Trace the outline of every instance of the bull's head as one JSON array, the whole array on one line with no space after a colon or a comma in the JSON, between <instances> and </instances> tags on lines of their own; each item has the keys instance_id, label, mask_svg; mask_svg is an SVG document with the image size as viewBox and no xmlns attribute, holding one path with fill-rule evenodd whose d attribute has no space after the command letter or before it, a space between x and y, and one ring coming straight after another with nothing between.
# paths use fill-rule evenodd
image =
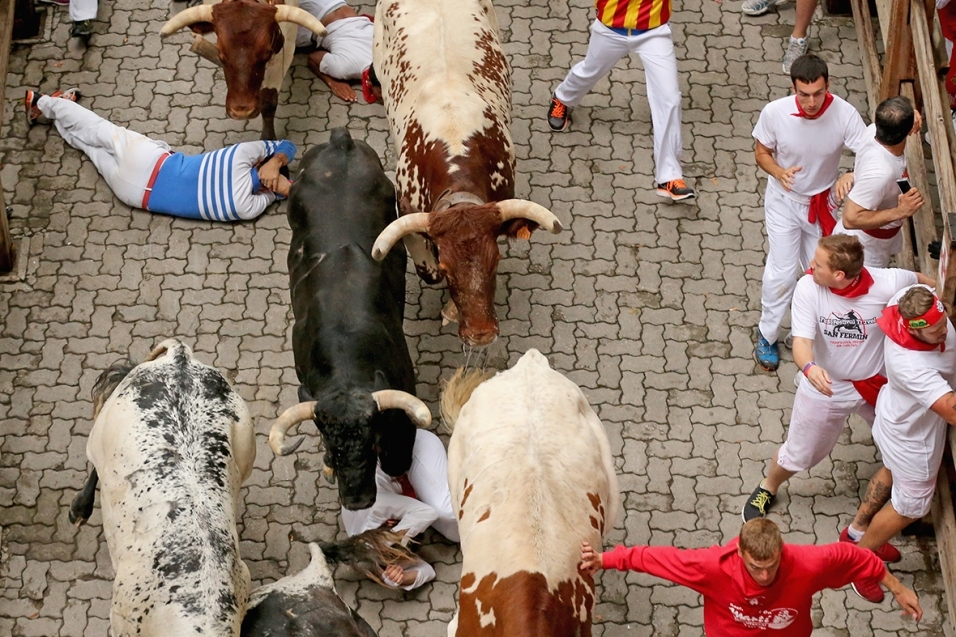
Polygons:
<instances>
[{"instance_id":1,"label":"bull's head","mask_svg":"<svg viewBox=\"0 0 956 637\"><path fill-rule=\"evenodd\" d=\"M430 411L422 401L407 392L396 390L380 390L367 395L368 408L361 404L350 413L326 413L316 401L300 403L286 410L275 422L270 432L269 441L272 450L278 455L287 455L294 452L302 443L304 436L288 444L285 439L286 432L296 424L305 420L314 420L324 439L326 448L326 462L336 475L341 505L350 510L358 510L370 507L375 503L375 466L379 452L370 421L375 412L390 409L402 409L416 426L427 426L431 421ZM387 431L383 438L388 439Z\"/></svg>"},{"instance_id":2,"label":"bull's head","mask_svg":"<svg viewBox=\"0 0 956 637\"><path fill-rule=\"evenodd\" d=\"M189 25L196 34L216 32L218 56L223 69L227 85L226 108L229 117L235 119L250 119L258 116L260 111L259 97L267 62L282 51L285 42L278 23L287 21L303 26L323 37L326 33L324 25L312 15L297 7L256 2L252 0L226 0L216 5L201 5L186 9L171 18L161 30L161 37L166 37Z\"/></svg>"},{"instance_id":3,"label":"bull's head","mask_svg":"<svg viewBox=\"0 0 956 637\"><path fill-rule=\"evenodd\" d=\"M494 307L497 265L500 259L497 237L508 232L511 221L521 219L535 223L553 233L561 232L562 227L557 217L543 206L524 200L508 200L480 206L458 205L438 212L405 214L388 226L378 237L373 247L372 256L377 260L382 260L394 244L409 232L425 234L437 246L440 273L447 280L451 296L458 309L460 319L459 336L466 344L479 346L491 343L498 335L498 324Z\"/></svg>"}]
</instances>

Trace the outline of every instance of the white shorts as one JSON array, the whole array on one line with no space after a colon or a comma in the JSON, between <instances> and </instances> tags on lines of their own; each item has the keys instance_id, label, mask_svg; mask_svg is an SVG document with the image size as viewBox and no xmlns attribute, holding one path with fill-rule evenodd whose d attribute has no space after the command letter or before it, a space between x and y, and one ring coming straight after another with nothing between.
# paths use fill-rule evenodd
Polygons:
<instances>
[{"instance_id":1,"label":"white shorts","mask_svg":"<svg viewBox=\"0 0 956 637\"><path fill-rule=\"evenodd\" d=\"M342 80L351 80L360 79L363 71L372 64L372 48L374 32L374 24L364 16L335 20L328 28L328 34L320 41L320 46L328 52L323 58L320 64L320 71L334 78Z\"/></svg>"},{"instance_id":2,"label":"white shorts","mask_svg":"<svg viewBox=\"0 0 956 637\"><path fill-rule=\"evenodd\" d=\"M864 248L864 264L866 267L887 268L891 257L902 251L903 239L902 231L898 232L893 238L883 239L874 237L861 230L849 230L844 227L842 217L832 234L843 234L855 236L859 239Z\"/></svg>"},{"instance_id":3,"label":"white shorts","mask_svg":"<svg viewBox=\"0 0 956 637\"><path fill-rule=\"evenodd\" d=\"M893 507L899 515L909 518L916 519L921 518L930 511L937 482L936 477L930 480L921 481L908 478L904 476L897 477L894 473L891 497L891 502Z\"/></svg>"},{"instance_id":4,"label":"white shorts","mask_svg":"<svg viewBox=\"0 0 956 637\"><path fill-rule=\"evenodd\" d=\"M871 427L874 419L874 408L861 398L857 400L839 401L828 399L814 390L808 381L803 380L796 391L787 438L778 453L778 465L787 471L798 472L808 470L827 457L835 446L846 424L847 418L852 414L859 414Z\"/></svg>"}]
</instances>

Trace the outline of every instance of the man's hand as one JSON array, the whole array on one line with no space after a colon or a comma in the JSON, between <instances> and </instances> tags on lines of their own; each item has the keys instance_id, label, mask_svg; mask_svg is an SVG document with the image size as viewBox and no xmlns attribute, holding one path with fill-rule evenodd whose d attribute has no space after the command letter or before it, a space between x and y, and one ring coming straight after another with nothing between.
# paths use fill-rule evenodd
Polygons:
<instances>
[{"instance_id":1,"label":"man's hand","mask_svg":"<svg viewBox=\"0 0 956 637\"><path fill-rule=\"evenodd\" d=\"M852 188L854 181L854 173L850 172L838 178L834 187L836 197L838 202L842 202L849 193Z\"/></svg>"},{"instance_id":2,"label":"man's hand","mask_svg":"<svg viewBox=\"0 0 956 637\"><path fill-rule=\"evenodd\" d=\"M899 217L901 219L909 218L923 206L923 199L917 188L911 188L907 193L898 195L898 209L901 213Z\"/></svg>"},{"instance_id":3,"label":"man's hand","mask_svg":"<svg viewBox=\"0 0 956 637\"><path fill-rule=\"evenodd\" d=\"M832 381L827 371L818 365L815 364L810 366L806 373L806 378L811 382L812 386L825 396L831 397L833 394L831 387Z\"/></svg>"},{"instance_id":4,"label":"man's hand","mask_svg":"<svg viewBox=\"0 0 956 637\"><path fill-rule=\"evenodd\" d=\"M906 615L913 617L918 623L922 616L923 612L915 592L909 589L887 570L886 573L880 583L888 589L894 596Z\"/></svg>"},{"instance_id":5,"label":"man's hand","mask_svg":"<svg viewBox=\"0 0 956 637\"><path fill-rule=\"evenodd\" d=\"M603 568L602 561L602 553L595 551L588 542L582 540L581 559L581 563L578 569L591 575Z\"/></svg>"},{"instance_id":6,"label":"man's hand","mask_svg":"<svg viewBox=\"0 0 956 637\"><path fill-rule=\"evenodd\" d=\"M258 173L261 184L267 189L274 192L288 196L288 183L285 184L286 193L281 192L280 176L279 169L288 163L288 160L283 153L277 153L258 168Z\"/></svg>"},{"instance_id":7,"label":"man's hand","mask_svg":"<svg viewBox=\"0 0 956 637\"><path fill-rule=\"evenodd\" d=\"M414 582L415 576L414 572L404 570L401 566L395 565L390 565L383 571L383 578L386 584L397 587L402 586L407 586Z\"/></svg>"},{"instance_id":8,"label":"man's hand","mask_svg":"<svg viewBox=\"0 0 956 637\"><path fill-rule=\"evenodd\" d=\"M777 177L778 181L785 190L785 191L790 192L794 182L796 173L802 170L802 166L794 166L783 170Z\"/></svg>"},{"instance_id":9,"label":"man's hand","mask_svg":"<svg viewBox=\"0 0 956 637\"><path fill-rule=\"evenodd\" d=\"M913 127L908 135L918 135L921 130L923 121L921 115L919 111L914 111L914 123Z\"/></svg>"}]
</instances>

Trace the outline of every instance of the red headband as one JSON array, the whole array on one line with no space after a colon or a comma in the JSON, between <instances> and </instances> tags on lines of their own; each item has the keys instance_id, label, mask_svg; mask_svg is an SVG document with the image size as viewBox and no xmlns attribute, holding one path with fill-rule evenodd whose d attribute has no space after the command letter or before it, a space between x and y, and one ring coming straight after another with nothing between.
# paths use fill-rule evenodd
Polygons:
<instances>
[{"instance_id":1,"label":"red headband","mask_svg":"<svg viewBox=\"0 0 956 637\"><path fill-rule=\"evenodd\" d=\"M924 329L936 324L942 318L946 317L945 309L941 301L934 295L934 302L928 310L919 316L909 319L902 318L904 322L910 329Z\"/></svg>"}]
</instances>

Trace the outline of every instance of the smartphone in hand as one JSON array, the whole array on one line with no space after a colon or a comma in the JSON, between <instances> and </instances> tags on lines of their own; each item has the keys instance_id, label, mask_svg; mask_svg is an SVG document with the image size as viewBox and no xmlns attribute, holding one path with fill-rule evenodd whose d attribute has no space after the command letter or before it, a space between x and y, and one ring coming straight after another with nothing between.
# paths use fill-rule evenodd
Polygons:
<instances>
[{"instance_id":1,"label":"smartphone in hand","mask_svg":"<svg viewBox=\"0 0 956 637\"><path fill-rule=\"evenodd\" d=\"M907 178L896 179L896 182L901 193L905 194L912 188Z\"/></svg>"}]
</instances>

